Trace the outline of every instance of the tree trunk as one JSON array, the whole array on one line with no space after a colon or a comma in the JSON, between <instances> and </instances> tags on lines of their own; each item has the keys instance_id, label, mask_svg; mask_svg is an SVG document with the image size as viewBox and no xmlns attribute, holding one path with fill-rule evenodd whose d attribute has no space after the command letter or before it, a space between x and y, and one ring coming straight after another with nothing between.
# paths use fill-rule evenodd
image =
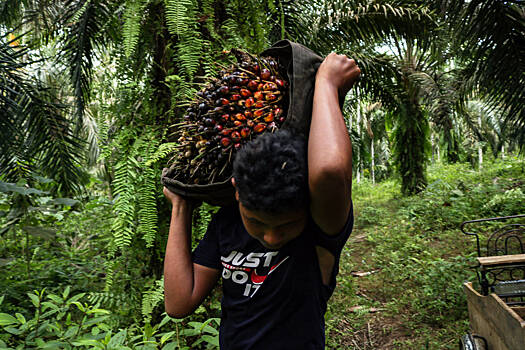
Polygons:
<instances>
[{"instance_id":1,"label":"tree trunk","mask_svg":"<svg viewBox=\"0 0 525 350\"><path fill-rule=\"evenodd\" d=\"M375 162L374 155L375 157L374 146L374 141L375 140L371 139L371 173L372 183L375 184Z\"/></svg>"},{"instance_id":2,"label":"tree trunk","mask_svg":"<svg viewBox=\"0 0 525 350\"><path fill-rule=\"evenodd\" d=\"M361 164L360 147L358 147L357 150L357 156L356 181L358 183L360 183L361 179ZM357 133L360 139L361 139L361 129L360 125L361 121L361 106L359 102L358 101L357 108L357 118L356 123L357 129Z\"/></svg>"},{"instance_id":3,"label":"tree trunk","mask_svg":"<svg viewBox=\"0 0 525 350\"><path fill-rule=\"evenodd\" d=\"M483 153L482 148L481 141L478 140L478 156L479 170L483 169L482 168L483 158ZM481 120L481 116L478 116L478 125L481 130L482 123Z\"/></svg>"}]
</instances>

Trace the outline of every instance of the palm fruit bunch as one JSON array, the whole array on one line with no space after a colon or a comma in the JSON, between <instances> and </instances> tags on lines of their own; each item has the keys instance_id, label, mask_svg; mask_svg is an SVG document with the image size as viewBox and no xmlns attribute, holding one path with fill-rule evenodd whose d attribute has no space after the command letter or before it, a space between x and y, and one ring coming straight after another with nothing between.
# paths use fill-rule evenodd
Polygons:
<instances>
[{"instance_id":1,"label":"palm fruit bunch","mask_svg":"<svg viewBox=\"0 0 525 350\"><path fill-rule=\"evenodd\" d=\"M203 87L189 104L182 122L175 125L174 135L178 145L171 167L175 169L174 178L181 182L189 184L208 184L227 180L230 176L235 152L252 139L265 132L273 132L281 127L287 114L288 98L288 84L285 72L278 59L270 57L260 57L238 50L231 50L236 59L236 63L222 67L218 77L206 78Z\"/></svg>"}]
</instances>

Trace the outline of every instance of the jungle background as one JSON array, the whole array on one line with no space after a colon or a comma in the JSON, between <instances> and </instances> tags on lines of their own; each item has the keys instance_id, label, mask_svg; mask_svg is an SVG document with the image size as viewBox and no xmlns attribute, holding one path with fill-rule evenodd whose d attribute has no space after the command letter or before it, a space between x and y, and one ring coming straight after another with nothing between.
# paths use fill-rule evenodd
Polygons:
<instances>
[{"instance_id":1,"label":"jungle background","mask_svg":"<svg viewBox=\"0 0 525 350\"><path fill-rule=\"evenodd\" d=\"M355 229L342 254L338 286L325 315L327 349L456 349L459 337L468 331L468 316L461 284L466 280L474 281L475 243L458 231L463 220L523 213L525 206L525 165L522 151L525 143L525 10L522 1L296 0L107 0L2 0L0 10L0 349L217 349L221 294L218 288L192 316L176 320L164 314L162 270L170 212L158 178L177 143L169 140L170 126L181 120L184 110L181 103L193 97L204 78L219 73L223 50L240 47L256 54L282 38L298 42L324 56L334 51L355 58L362 70L361 80L346 98L344 113L353 144ZM193 244L202 237L215 207L204 204L194 213Z\"/></svg>"}]
</instances>

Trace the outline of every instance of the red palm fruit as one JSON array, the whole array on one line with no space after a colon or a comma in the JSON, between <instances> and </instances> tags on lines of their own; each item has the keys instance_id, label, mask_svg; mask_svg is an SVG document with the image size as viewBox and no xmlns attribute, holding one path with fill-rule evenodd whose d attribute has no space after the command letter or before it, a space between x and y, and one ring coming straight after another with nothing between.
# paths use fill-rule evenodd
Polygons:
<instances>
[{"instance_id":1,"label":"red palm fruit","mask_svg":"<svg viewBox=\"0 0 525 350\"><path fill-rule=\"evenodd\" d=\"M233 101L237 101L241 99L241 95L237 94L233 94L230 99Z\"/></svg>"},{"instance_id":2,"label":"red palm fruit","mask_svg":"<svg viewBox=\"0 0 525 350\"><path fill-rule=\"evenodd\" d=\"M264 111L263 109L259 109L255 111L253 112L255 113L253 113L255 117L259 117L263 115Z\"/></svg>"},{"instance_id":3,"label":"red palm fruit","mask_svg":"<svg viewBox=\"0 0 525 350\"><path fill-rule=\"evenodd\" d=\"M263 87L263 90L267 91L272 90L277 90L277 87L275 83L269 82L267 83L265 83Z\"/></svg>"},{"instance_id":4,"label":"red palm fruit","mask_svg":"<svg viewBox=\"0 0 525 350\"><path fill-rule=\"evenodd\" d=\"M282 88L286 87L286 81L277 78L276 80L275 78L275 83L276 83L278 87Z\"/></svg>"},{"instance_id":5,"label":"red palm fruit","mask_svg":"<svg viewBox=\"0 0 525 350\"><path fill-rule=\"evenodd\" d=\"M236 120L233 122L236 127L237 125L237 127L242 125L242 121Z\"/></svg>"},{"instance_id":6,"label":"red palm fruit","mask_svg":"<svg viewBox=\"0 0 525 350\"><path fill-rule=\"evenodd\" d=\"M259 133L265 130L266 128L266 124L260 123L256 125L253 130L255 131L253 132Z\"/></svg>"},{"instance_id":7,"label":"red palm fruit","mask_svg":"<svg viewBox=\"0 0 525 350\"><path fill-rule=\"evenodd\" d=\"M245 115L241 113L237 113L235 116L236 119L240 121L242 121L246 120L246 119Z\"/></svg>"},{"instance_id":8,"label":"red palm fruit","mask_svg":"<svg viewBox=\"0 0 525 350\"><path fill-rule=\"evenodd\" d=\"M219 133L224 136L228 136L232 131L231 129L224 129Z\"/></svg>"},{"instance_id":9,"label":"red palm fruit","mask_svg":"<svg viewBox=\"0 0 525 350\"><path fill-rule=\"evenodd\" d=\"M274 118L274 116L272 112L270 112L264 117L264 121L270 123L268 122L273 122Z\"/></svg>"},{"instance_id":10,"label":"red palm fruit","mask_svg":"<svg viewBox=\"0 0 525 350\"><path fill-rule=\"evenodd\" d=\"M280 117L279 120L280 123L282 123L286 120L285 119L284 117Z\"/></svg>"},{"instance_id":11,"label":"red palm fruit","mask_svg":"<svg viewBox=\"0 0 525 350\"><path fill-rule=\"evenodd\" d=\"M257 100L262 100L264 97L263 93L260 91L256 91L254 94L254 98Z\"/></svg>"},{"instance_id":12,"label":"red palm fruit","mask_svg":"<svg viewBox=\"0 0 525 350\"><path fill-rule=\"evenodd\" d=\"M260 108L264 107L264 101L260 100L258 101L256 101L254 105L255 108Z\"/></svg>"},{"instance_id":13,"label":"red palm fruit","mask_svg":"<svg viewBox=\"0 0 525 350\"><path fill-rule=\"evenodd\" d=\"M242 128L240 133L242 138L247 138L250 134L250 129L245 127L246 128Z\"/></svg>"},{"instance_id":14,"label":"red palm fruit","mask_svg":"<svg viewBox=\"0 0 525 350\"><path fill-rule=\"evenodd\" d=\"M270 70L269 70L265 68L264 67L261 71L260 75L263 80L266 80L270 78L271 74Z\"/></svg>"},{"instance_id":15,"label":"red palm fruit","mask_svg":"<svg viewBox=\"0 0 525 350\"><path fill-rule=\"evenodd\" d=\"M218 132L221 132L223 130L223 126L219 124L215 125L214 129Z\"/></svg>"},{"instance_id":16,"label":"red palm fruit","mask_svg":"<svg viewBox=\"0 0 525 350\"><path fill-rule=\"evenodd\" d=\"M278 97L274 94L266 94L265 99L268 101L272 101L276 99Z\"/></svg>"},{"instance_id":17,"label":"red palm fruit","mask_svg":"<svg viewBox=\"0 0 525 350\"><path fill-rule=\"evenodd\" d=\"M255 102L255 100L251 97L249 97L245 102L245 106L246 108L250 108Z\"/></svg>"},{"instance_id":18,"label":"red palm fruit","mask_svg":"<svg viewBox=\"0 0 525 350\"><path fill-rule=\"evenodd\" d=\"M253 114L251 111L247 110L244 112L245 117L249 119L250 118L252 118Z\"/></svg>"},{"instance_id":19,"label":"red palm fruit","mask_svg":"<svg viewBox=\"0 0 525 350\"><path fill-rule=\"evenodd\" d=\"M253 128L255 124L256 123L252 120L247 120L247 125L249 128Z\"/></svg>"},{"instance_id":20,"label":"red palm fruit","mask_svg":"<svg viewBox=\"0 0 525 350\"><path fill-rule=\"evenodd\" d=\"M256 63L251 66L251 71L255 73L259 72L259 65Z\"/></svg>"},{"instance_id":21,"label":"red palm fruit","mask_svg":"<svg viewBox=\"0 0 525 350\"><path fill-rule=\"evenodd\" d=\"M230 102L228 99L222 98L221 99L221 104L224 105L228 105Z\"/></svg>"},{"instance_id":22,"label":"red palm fruit","mask_svg":"<svg viewBox=\"0 0 525 350\"><path fill-rule=\"evenodd\" d=\"M231 143L231 139L226 137L222 138L220 142L223 147L228 147Z\"/></svg>"},{"instance_id":23,"label":"red palm fruit","mask_svg":"<svg viewBox=\"0 0 525 350\"><path fill-rule=\"evenodd\" d=\"M247 86L248 82L249 84L249 79L245 78L239 80L239 85L246 86Z\"/></svg>"},{"instance_id":24,"label":"red palm fruit","mask_svg":"<svg viewBox=\"0 0 525 350\"><path fill-rule=\"evenodd\" d=\"M248 82L247 86L250 90L254 91L257 90L258 82L254 80L252 80Z\"/></svg>"},{"instance_id":25,"label":"red palm fruit","mask_svg":"<svg viewBox=\"0 0 525 350\"><path fill-rule=\"evenodd\" d=\"M227 86L222 86L217 89L217 91L218 93L226 95L229 91L229 87Z\"/></svg>"},{"instance_id":26,"label":"red palm fruit","mask_svg":"<svg viewBox=\"0 0 525 350\"><path fill-rule=\"evenodd\" d=\"M257 90L261 91L262 89L263 91L264 84L263 83L259 83L257 87Z\"/></svg>"},{"instance_id":27,"label":"red palm fruit","mask_svg":"<svg viewBox=\"0 0 525 350\"><path fill-rule=\"evenodd\" d=\"M252 96L252 95L251 91L250 91L246 89L242 89L241 88L240 93L243 97L248 97Z\"/></svg>"},{"instance_id":28,"label":"red palm fruit","mask_svg":"<svg viewBox=\"0 0 525 350\"><path fill-rule=\"evenodd\" d=\"M280 108L275 108L273 112L274 112L275 116L277 117L281 116L281 115L283 112L284 111Z\"/></svg>"},{"instance_id":29,"label":"red palm fruit","mask_svg":"<svg viewBox=\"0 0 525 350\"><path fill-rule=\"evenodd\" d=\"M230 118L229 114L223 114L222 116L221 114L221 119L224 121L228 121Z\"/></svg>"},{"instance_id":30,"label":"red palm fruit","mask_svg":"<svg viewBox=\"0 0 525 350\"><path fill-rule=\"evenodd\" d=\"M241 143L235 143L234 146L236 150L240 149L241 145Z\"/></svg>"},{"instance_id":31,"label":"red palm fruit","mask_svg":"<svg viewBox=\"0 0 525 350\"><path fill-rule=\"evenodd\" d=\"M239 132L237 131L233 131L235 132L232 132L231 136L231 140L235 143L239 142L241 140L241 136Z\"/></svg>"}]
</instances>

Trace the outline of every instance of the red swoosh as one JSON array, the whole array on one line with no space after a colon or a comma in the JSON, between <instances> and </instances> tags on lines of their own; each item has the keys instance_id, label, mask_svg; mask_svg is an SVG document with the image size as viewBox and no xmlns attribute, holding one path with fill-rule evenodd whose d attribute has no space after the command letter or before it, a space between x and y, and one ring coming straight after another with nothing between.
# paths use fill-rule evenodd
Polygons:
<instances>
[{"instance_id":1,"label":"red swoosh","mask_svg":"<svg viewBox=\"0 0 525 350\"><path fill-rule=\"evenodd\" d=\"M269 271L267 275L263 275L261 276L256 273L256 269L253 269L250 276L252 283L257 284L262 284L269 274L271 273L279 266L285 261L289 258L288 256L275 265L272 266Z\"/></svg>"}]
</instances>

